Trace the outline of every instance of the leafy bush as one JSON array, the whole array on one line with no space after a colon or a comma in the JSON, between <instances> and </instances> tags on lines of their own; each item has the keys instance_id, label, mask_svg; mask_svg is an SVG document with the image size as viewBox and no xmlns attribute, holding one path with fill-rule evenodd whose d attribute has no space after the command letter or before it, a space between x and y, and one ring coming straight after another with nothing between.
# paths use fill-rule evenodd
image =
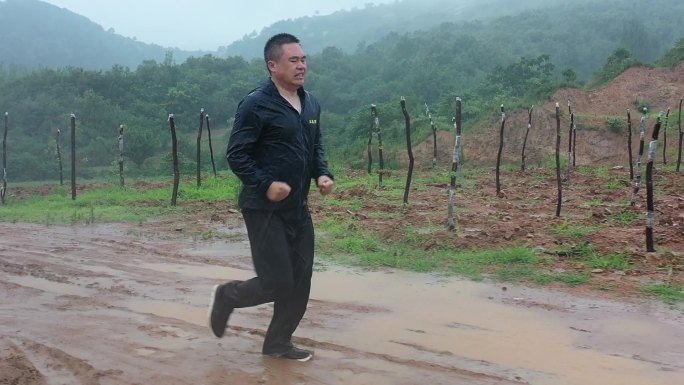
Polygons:
<instances>
[{"instance_id":1,"label":"leafy bush","mask_svg":"<svg viewBox=\"0 0 684 385\"><path fill-rule=\"evenodd\" d=\"M610 131L611 132L617 134L621 133L626 123L624 119L620 117L607 117L607 121L606 122L607 126Z\"/></svg>"}]
</instances>

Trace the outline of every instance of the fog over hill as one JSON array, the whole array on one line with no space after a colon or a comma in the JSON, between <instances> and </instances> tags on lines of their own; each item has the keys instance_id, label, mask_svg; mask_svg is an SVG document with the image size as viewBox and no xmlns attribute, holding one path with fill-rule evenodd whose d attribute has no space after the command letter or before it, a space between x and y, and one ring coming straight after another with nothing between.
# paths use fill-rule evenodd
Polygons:
<instances>
[{"instance_id":1,"label":"fog over hill","mask_svg":"<svg viewBox=\"0 0 684 385\"><path fill-rule=\"evenodd\" d=\"M335 46L346 52L352 52L358 48L378 41L387 36L432 28L444 22L460 22L476 20L486 20L544 6L547 2L540 0L524 0L512 3L506 0L466 0L460 1L438 0L406 0L377 5L369 3L365 6L321 16L310 16L279 21L257 32L245 35L242 39L218 48L214 51L189 51L145 43L118 35L116 26L107 30L87 18L60 7L37 0L2 0L0 4L0 35L4 37L0 42L0 64L6 68L23 68L30 69L43 67L54 68L73 66L89 69L107 69L116 64L135 68L145 60L165 61L171 51L174 62L180 63L190 56L200 56L210 53L221 57L242 56L248 59L260 57L264 42L272 34L285 31L295 34L305 42L308 54L320 53L325 47ZM182 24L190 20L180 20Z\"/></svg>"}]
</instances>

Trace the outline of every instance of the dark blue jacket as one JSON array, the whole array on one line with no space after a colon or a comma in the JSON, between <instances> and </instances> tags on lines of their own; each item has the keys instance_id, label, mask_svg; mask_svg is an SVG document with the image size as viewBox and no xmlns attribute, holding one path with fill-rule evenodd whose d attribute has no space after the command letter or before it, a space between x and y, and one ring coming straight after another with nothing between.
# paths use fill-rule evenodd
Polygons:
<instances>
[{"instance_id":1,"label":"dark blue jacket","mask_svg":"<svg viewBox=\"0 0 684 385\"><path fill-rule=\"evenodd\" d=\"M322 175L333 177L328 169L321 141L320 120L320 106L313 96L302 88L298 90L302 108L301 115L281 96L273 82L268 79L244 98L238 106L227 149L226 157L233 172L243 183L239 198L240 208L274 210L300 207L306 204L311 181ZM267 189L274 180L287 183L292 189L288 197L281 202L271 202L266 196Z\"/></svg>"}]
</instances>

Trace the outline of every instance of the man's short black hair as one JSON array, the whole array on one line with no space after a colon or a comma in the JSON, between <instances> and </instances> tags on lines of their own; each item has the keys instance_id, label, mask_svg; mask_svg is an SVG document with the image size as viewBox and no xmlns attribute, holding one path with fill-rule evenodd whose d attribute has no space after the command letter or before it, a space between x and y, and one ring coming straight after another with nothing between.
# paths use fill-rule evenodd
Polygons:
<instances>
[{"instance_id":1,"label":"man's short black hair","mask_svg":"<svg viewBox=\"0 0 684 385\"><path fill-rule=\"evenodd\" d=\"M291 34L285 33L281 33L273 36L266 42L264 49L264 59L267 64L271 60L277 60L282 54L282 45L287 44L296 43L300 43L299 39Z\"/></svg>"}]
</instances>

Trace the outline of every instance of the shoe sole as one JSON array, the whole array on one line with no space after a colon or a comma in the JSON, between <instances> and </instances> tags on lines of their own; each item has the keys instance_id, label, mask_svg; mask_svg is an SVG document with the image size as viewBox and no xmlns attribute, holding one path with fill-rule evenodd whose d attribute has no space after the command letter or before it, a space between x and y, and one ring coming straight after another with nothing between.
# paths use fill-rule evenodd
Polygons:
<instances>
[{"instance_id":1,"label":"shoe sole","mask_svg":"<svg viewBox=\"0 0 684 385\"><path fill-rule=\"evenodd\" d=\"M306 362L312 359L314 354L310 353L309 354L309 355L303 358L295 359L290 358L286 357L282 354L281 355L271 354L266 354L266 356L267 356L278 359L284 360L297 361L302 362Z\"/></svg>"},{"instance_id":2,"label":"shoe sole","mask_svg":"<svg viewBox=\"0 0 684 385\"><path fill-rule=\"evenodd\" d=\"M312 359L313 357L312 353L311 355L310 353L307 357L299 359L296 359L296 361L302 362L306 362Z\"/></svg>"}]
</instances>

